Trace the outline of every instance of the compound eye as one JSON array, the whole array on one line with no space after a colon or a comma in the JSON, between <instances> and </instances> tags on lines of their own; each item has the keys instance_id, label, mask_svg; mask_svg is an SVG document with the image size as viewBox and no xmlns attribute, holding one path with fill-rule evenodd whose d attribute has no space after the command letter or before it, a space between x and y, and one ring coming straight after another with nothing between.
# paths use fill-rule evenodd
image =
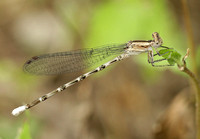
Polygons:
<instances>
[{"instance_id":1,"label":"compound eye","mask_svg":"<svg viewBox=\"0 0 200 139\"><path fill-rule=\"evenodd\" d=\"M156 31L156 35L158 39L159 37L159 35Z\"/></svg>"}]
</instances>

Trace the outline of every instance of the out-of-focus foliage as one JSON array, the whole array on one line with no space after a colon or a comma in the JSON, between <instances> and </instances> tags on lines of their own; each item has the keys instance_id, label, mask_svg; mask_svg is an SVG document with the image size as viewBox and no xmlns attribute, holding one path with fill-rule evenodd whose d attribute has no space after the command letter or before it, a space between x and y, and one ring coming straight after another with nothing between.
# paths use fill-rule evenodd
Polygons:
<instances>
[{"instance_id":1,"label":"out-of-focus foliage","mask_svg":"<svg viewBox=\"0 0 200 139\"><path fill-rule=\"evenodd\" d=\"M181 39L181 36L176 24L174 23L176 22L171 16L171 12L167 10L166 2L157 0L149 1L144 0L140 1L130 1L124 0L126 1L111 1L103 3L97 6L94 10L93 18L92 18L89 35L85 45L91 44L92 47L96 46L103 44L116 42L117 43L127 42L128 40L143 39L149 40L152 39L151 34L154 32L159 32L164 39L165 45L170 45L170 47L178 47L181 42L179 39ZM176 32L172 31L176 28Z\"/></svg>"},{"instance_id":2,"label":"out-of-focus foliage","mask_svg":"<svg viewBox=\"0 0 200 139\"><path fill-rule=\"evenodd\" d=\"M23 127L19 133L18 138L19 139L31 139L30 128L28 123L26 121L23 126Z\"/></svg>"},{"instance_id":3,"label":"out-of-focus foliage","mask_svg":"<svg viewBox=\"0 0 200 139\"><path fill-rule=\"evenodd\" d=\"M103 45L115 43L125 43L130 40L152 40L152 32L158 32L164 41L164 45L174 49L172 55L168 60L170 64L175 64L174 59L179 59L179 54L175 50L181 53L185 52L187 44L185 38L182 27L178 22L177 17L167 1L159 0L106 0L102 1L96 0L62 0L58 1L52 0L27 0L2 0L0 3L0 88L0 138L13 138L26 136L28 138L80 138L84 135L95 135L101 138L105 137L109 138L124 138L128 137L137 138L146 138L150 136L150 130L155 120L155 115L159 115L170 101L172 97L185 86L185 80L180 76L170 72L166 72L165 68L155 68L148 64L146 54L130 57L134 60L120 62L110 67L101 73L99 79L90 78L71 89L67 89L64 93L57 96L30 110L35 117L29 116L12 117L10 113L16 107L22 104L29 102L38 97L67 82L70 75L65 76L63 75L47 77L35 77L22 73L22 64L30 57L44 53L63 51L92 47L100 47ZM20 128L22 134L18 135ZM108 75L108 70L112 70ZM111 68L115 66L119 66L116 68Z\"/></svg>"},{"instance_id":4,"label":"out-of-focus foliage","mask_svg":"<svg viewBox=\"0 0 200 139\"><path fill-rule=\"evenodd\" d=\"M196 54L197 58L196 56L196 61L199 61L200 57L200 46L198 46L197 55ZM197 62L198 70L200 67L200 62Z\"/></svg>"},{"instance_id":5,"label":"out-of-focus foliage","mask_svg":"<svg viewBox=\"0 0 200 139\"><path fill-rule=\"evenodd\" d=\"M99 5L95 8L89 31L88 36L85 42L85 47L91 47L100 46L105 44L116 43L122 43L126 42L130 40L152 40L151 34L154 32L158 32L164 41L164 45L170 47L175 48L181 52L184 52L184 46L187 46L181 41L184 37L182 36L177 24L174 18L166 5L166 2L157 0L149 1L144 0L140 1L128 1L111 1L103 3ZM159 76L158 71L157 73L153 72L160 69L150 68L151 65L147 63L147 58L144 53L143 56L137 56L131 57L139 64L140 64L144 79L148 76L149 77L147 81L154 80L156 76ZM149 70L142 71L147 68L149 68Z\"/></svg>"}]
</instances>

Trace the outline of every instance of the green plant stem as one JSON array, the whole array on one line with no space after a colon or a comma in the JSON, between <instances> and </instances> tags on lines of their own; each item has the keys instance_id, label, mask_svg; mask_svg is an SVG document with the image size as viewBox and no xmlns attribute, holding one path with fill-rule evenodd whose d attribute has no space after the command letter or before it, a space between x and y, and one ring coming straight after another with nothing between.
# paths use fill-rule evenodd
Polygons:
<instances>
[{"instance_id":1,"label":"green plant stem","mask_svg":"<svg viewBox=\"0 0 200 139\"><path fill-rule=\"evenodd\" d=\"M197 90L195 94L195 115L196 131L196 138L199 139L200 139L200 86L199 82L194 73L193 73L187 68L185 60L188 56L189 52L189 49L188 49L186 54L183 58L182 60L183 64L181 65L182 64L178 64L178 66L179 70L180 70L190 76L190 77L194 83Z\"/></svg>"}]
</instances>

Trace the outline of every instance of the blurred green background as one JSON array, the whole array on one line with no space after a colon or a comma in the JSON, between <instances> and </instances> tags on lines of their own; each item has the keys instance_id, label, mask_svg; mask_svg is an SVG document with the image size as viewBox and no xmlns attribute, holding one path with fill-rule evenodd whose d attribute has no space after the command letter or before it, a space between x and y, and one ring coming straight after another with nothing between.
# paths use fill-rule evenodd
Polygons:
<instances>
[{"instance_id":1,"label":"blurred green background","mask_svg":"<svg viewBox=\"0 0 200 139\"><path fill-rule=\"evenodd\" d=\"M163 68L156 68L147 63L147 55L143 54L138 56L134 56L126 60L117 63L101 72L70 88L33 108L28 112L17 117L11 116L11 111L16 107L28 103L42 95L49 92L74 78L82 73L52 76L36 76L25 74L22 69L23 64L32 56L46 53L64 51L92 47L99 47L103 45L115 43L125 43L130 40L152 40L152 32L159 32L164 42L164 46L172 47L184 55L188 46L186 30L184 23L182 5L180 0L175 1L171 0L65 0L10 0L1 0L0 5L0 138L5 139L19 138L64 139L100 139L104 138L111 139L125 139L170 138L166 134L173 135L178 138L194 138L193 108L181 110L185 106L178 107L176 112L172 113L172 117L176 117L176 114L182 114L180 124L172 121L168 121L174 129L163 133L162 128L158 128L156 124L160 116L167 111L174 101L180 92L189 92L188 87L190 83L188 77L178 71L177 67ZM199 13L200 1L196 0L192 0L188 2L194 35L195 46L199 46L200 40L200 18ZM196 47L197 62L199 66L199 59L200 49ZM187 101L183 104L191 104ZM186 100L189 96L181 100ZM179 132L174 132L180 128ZM183 122L187 119L187 123Z\"/></svg>"}]
</instances>

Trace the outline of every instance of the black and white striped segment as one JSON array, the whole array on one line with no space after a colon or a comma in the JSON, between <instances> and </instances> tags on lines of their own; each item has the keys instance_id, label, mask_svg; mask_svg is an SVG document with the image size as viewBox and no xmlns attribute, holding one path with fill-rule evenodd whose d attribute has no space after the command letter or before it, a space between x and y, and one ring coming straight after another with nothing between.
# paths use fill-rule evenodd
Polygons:
<instances>
[{"instance_id":1,"label":"black and white striped segment","mask_svg":"<svg viewBox=\"0 0 200 139\"><path fill-rule=\"evenodd\" d=\"M118 56L112 60L106 63L91 71L82 75L71 81L67 83L62 86L61 86L55 90L54 90L51 92L33 101L32 103L21 106L13 110L12 113L13 115L17 116L23 112L27 109L28 109L34 106L43 101L44 101L54 95L58 93L75 84L85 79L91 75L96 73L104 69L110 65L118 61L122 60L130 55L125 54L121 54L123 55Z\"/></svg>"}]
</instances>

